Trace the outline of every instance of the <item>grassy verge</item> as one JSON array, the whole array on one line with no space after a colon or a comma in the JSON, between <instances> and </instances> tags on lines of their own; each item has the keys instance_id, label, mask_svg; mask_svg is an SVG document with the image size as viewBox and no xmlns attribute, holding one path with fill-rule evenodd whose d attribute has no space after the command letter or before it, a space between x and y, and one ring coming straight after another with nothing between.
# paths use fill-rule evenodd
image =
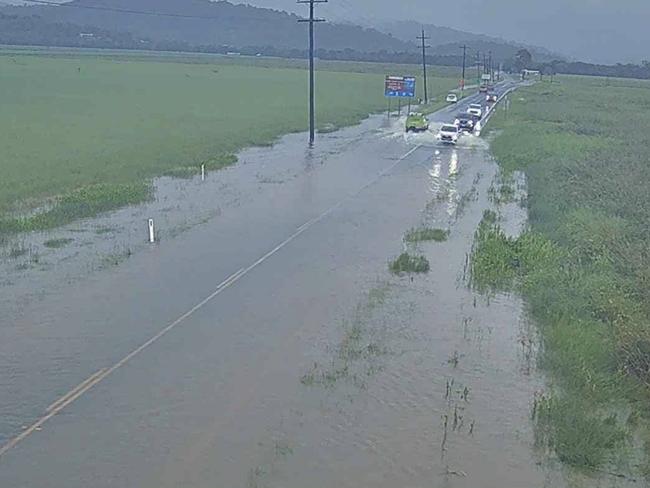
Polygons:
<instances>
[{"instance_id":1,"label":"grassy verge","mask_svg":"<svg viewBox=\"0 0 650 488\"><path fill-rule=\"evenodd\" d=\"M81 218L92 217L100 213L116 209L125 205L141 203L151 198L153 194L153 188L149 182L126 184L102 184L86 186L81 189L69 192L55 199L53 204L46 210L24 217L0 217L0 234L8 234L55 228Z\"/></svg>"},{"instance_id":2,"label":"grassy verge","mask_svg":"<svg viewBox=\"0 0 650 488\"><path fill-rule=\"evenodd\" d=\"M6 116L0 120L0 162L3 172L0 182L0 215L3 230L45 228L91 213L91 209L75 210L64 202L70 197L76 198L89 187L112 193L110 208L134 202L125 187L161 175L186 177L198 173L201 162L207 162L207 170L213 170L235 163L232 154L244 147L270 144L281 135L306 129L307 74L303 63L268 60L195 59L176 56L124 56L113 53L108 57L70 52L48 57L34 52L1 51L0 63L4 89L0 94L0 103ZM317 119L322 132L357 123L371 113L384 110L383 84L385 71L391 67L366 63L324 63L318 74ZM40 217L15 220L6 215L27 214L55 196L65 208ZM432 77L432 92L442 95L455 83L456 77L450 73ZM91 203L92 212L109 206Z\"/></svg>"},{"instance_id":3,"label":"grassy verge","mask_svg":"<svg viewBox=\"0 0 650 488\"><path fill-rule=\"evenodd\" d=\"M585 78L563 78L559 84L541 83L514 93L509 113L499 110L490 123L497 131L491 147L505 174L521 169L528 177L530 230L517 239L509 239L499 228L494 214L486 215L477 233L472 265L473 285L485 290L512 289L522 291L540 328L542 340L541 365L550 372L552 383L549 393L535 400L534 416L540 444L552 449L562 461L574 466L596 469L617 462L627 473L648 474L648 463L631 463L632 439L647 438L650 415L650 238L650 200L646 183L650 180L650 111L640 108L650 106L650 83L621 82L605 87L605 80Z\"/></svg>"}]
</instances>

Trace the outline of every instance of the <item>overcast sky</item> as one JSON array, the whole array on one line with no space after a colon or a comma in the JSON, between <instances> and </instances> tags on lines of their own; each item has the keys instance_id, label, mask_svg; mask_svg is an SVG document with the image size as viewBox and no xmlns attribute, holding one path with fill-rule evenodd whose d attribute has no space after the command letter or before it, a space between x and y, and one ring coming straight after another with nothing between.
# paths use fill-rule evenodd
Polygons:
<instances>
[{"instance_id":1,"label":"overcast sky","mask_svg":"<svg viewBox=\"0 0 650 488\"><path fill-rule=\"evenodd\" d=\"M319 14L335 19L348 18L355 21L363 21L368 24L385 19L414 20L471 31L542 46L582 60L613 63L650 59L650 0L412 0L330 0L329 4L318 6ZM240 3L305 13L308 8L303 5L297 5L295 0L239 0Z\"/></svg>"}]
</instances>

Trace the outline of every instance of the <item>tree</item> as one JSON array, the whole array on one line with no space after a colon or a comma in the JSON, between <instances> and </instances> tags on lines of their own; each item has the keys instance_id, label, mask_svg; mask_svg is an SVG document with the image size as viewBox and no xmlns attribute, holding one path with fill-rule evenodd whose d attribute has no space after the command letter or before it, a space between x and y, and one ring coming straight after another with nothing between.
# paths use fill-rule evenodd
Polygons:
<instances>
[{"instance_id":1,"label":"tree","mask_svg":"<svg viewBox=\"0 0 650 488\"><path fill-rule=\"evenodd\" d=\"M517 71L521 71L528 68L532 65L532 56L530 52L526 49L520 49L515 55L514 66Z\"/></svg>"},{"instance_id":2,"label":"tree","mask_svg":"<svg viewBox=\"0 0 650 488\"><path fill-rule=\"evenodd\" d=\"M551 84L553 82L553 78L556 74L556 69L552 62L544 65L540 68L540 72L542 76L546 76L550 77Z\"/></svg>"}]
</instances>

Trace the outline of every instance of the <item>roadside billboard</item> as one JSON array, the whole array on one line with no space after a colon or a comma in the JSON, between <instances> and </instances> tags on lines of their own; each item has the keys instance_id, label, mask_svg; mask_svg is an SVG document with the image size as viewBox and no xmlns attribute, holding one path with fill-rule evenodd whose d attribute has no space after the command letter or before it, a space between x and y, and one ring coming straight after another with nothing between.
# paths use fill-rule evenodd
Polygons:
<instances>
[{"instance_id":1,"label":"roadside billboard","mask_svg":"<svg viewBox=\"0 0 650 488\"><path fill-rule=\"evenodd\" d=\"M387 75L385 81L385 97L414 98L416 90L416 77L400 76L393 76Z\"/></svg>"}]
</instances>

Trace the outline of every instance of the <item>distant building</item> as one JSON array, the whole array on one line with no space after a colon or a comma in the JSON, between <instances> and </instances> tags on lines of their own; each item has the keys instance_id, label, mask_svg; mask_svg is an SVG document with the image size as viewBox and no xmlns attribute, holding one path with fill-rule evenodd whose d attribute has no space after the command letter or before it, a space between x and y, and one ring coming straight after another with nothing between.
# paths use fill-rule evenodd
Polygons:
<instances>
[{"instance_id":1,"label":"distant building","mask_svg":"<svg viewBox=\"0 0 650 488\"><path fill-rule=\"evenodd\" d=\"M81 38L93 38L96 36L92 33L80 33L79 36Z\"/></svg>"}]
</instances>

